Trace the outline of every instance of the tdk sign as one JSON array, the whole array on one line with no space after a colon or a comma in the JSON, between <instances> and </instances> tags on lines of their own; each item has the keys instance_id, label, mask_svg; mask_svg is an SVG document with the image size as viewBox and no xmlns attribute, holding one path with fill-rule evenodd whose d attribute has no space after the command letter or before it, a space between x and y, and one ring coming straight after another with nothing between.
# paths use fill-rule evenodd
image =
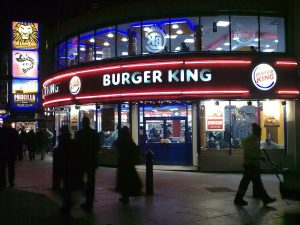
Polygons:
<instances>
[{"instance_id":1,"label":"tdk sign","mask_svg":"<svg viewBox=\"0 0 300 225\"><path fill-rule=\"evenodd\" d=\"M259 64L259 65L255 67L252 73L252 80L254 85L259 89L265 91L271 89L275 84L277 80L277 77L276 72L273 67L269 66L271 65L266 64L262 63L264 64Z\"/></svg>"}]
</instances>

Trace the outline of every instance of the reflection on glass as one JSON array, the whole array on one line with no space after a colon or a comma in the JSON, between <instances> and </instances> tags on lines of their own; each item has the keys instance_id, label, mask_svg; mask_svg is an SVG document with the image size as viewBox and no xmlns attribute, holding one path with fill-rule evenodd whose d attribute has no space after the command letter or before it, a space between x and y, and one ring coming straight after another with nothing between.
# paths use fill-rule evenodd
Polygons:
<instances>
[{"instance_id":1,"label":"reflection on glass","mask_svg":"<svg viewBox=\"0 0 300 225\"><path fill-rule=\"evenodd\" d=\"M231 19L231 50L234 51L258 51L257 46L258 48L258 17L254 16L232 16Z\"/></svg>"},{"instance_id":2,"label":"reflection on glass","mask_svg":"<svg viewBox=\"0 0 300 225\"><path fill-rule=\"evenodd\" d=\"M69 39L67 43L67 66L73 66L78 64L78 37L74 37L70 39Z\"/></svg>"},{"instance_id":3,"label":"reflection on glass","mask_svg":"<svg viewBox=\"0 0 300 225\"><path fill-rule=\"evenodd\" d=\"M147 120L145 124L146 136L146 143L160 143L162 139L164 136L164 131L163 127L164 121L162 120Z\"/></svg>"},{"instance_id":4,"label":"reflection on glass","mask_svg":"<svg viewBox=\"0 0 300 225\"><path fill-rule=\"evenodd\" d=\"M283 18L275 17L260 17L260 51L265 52L285 52L285 35L284 20Z\"/></svg>"},{"instance_id":5,"label":"reflection on glass","mask_svg":"<svg viewBox=\"0 0 300 225\"><path fill-rule=\"evenodd\" d=\"M203 46L202 50L205 51L228 51L230 50L229 31L229 27L230 23L229 20L229 16L211 16L207 17L201 17L201 24L203 27Z\"/></svg>"}]
</instances>

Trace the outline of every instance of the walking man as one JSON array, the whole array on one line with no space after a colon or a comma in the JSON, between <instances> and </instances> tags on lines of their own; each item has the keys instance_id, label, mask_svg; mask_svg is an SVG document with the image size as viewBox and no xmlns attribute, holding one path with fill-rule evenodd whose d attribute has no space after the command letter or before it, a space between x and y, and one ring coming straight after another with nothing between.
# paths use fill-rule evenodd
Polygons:
<instances>
[{"instance_id":1,"label":"walking man","mask_svg":"<svg viewBox=\"0 0 300 225\"><path fill-rule=\"evenodd\" d=\"M261 129L260 126L253 122L252 127L252 134L244 139L243 138L242 145L244 148L244 173L234 200L235 204L240 206L249 204L243 198L247 190L250 181L252 181L254 189L258 191L258 197L262 200L264 205L274 202L276 199L269 196L264 188L261 178L260 167L260 160L263 159L260 148Z\"/></svg>"},{"instance_id":2,"label":"walking man","mask_svg":"<svg viewBox=\"0 0 300 225\"><path fill-rule=\"evenodd\" d=\"M86 199L85 203L81 204L81 207L87 211L92 210L95 190L95 176L97 165L97 151L99 147L99 138L98 134L95 130L90 127L90 121L88 117L83 117L82 122L82 128L77 133L75 142L78 148L80 157L82 161L83 176L87 174L87 180L85 190Z\"/></svg>"}]
</instances>

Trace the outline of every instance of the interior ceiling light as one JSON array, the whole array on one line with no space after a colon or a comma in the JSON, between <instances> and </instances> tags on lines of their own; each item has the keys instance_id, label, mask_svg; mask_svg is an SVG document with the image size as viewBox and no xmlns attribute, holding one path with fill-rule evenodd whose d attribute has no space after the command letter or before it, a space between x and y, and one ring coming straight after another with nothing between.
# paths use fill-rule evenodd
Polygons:
<instances>
[{"instance_id":1,"label":"interior ceiling light","mask_svg":"<svg viewBox=\"0 0 300 225\"><path fill-rule=\"evenodd\" d=\"M265 47L268 48L271 46L267 44Z\"/></svg>"},{"instance_id":2,"label":"interior ceiling light","mask_svg":"<svg viewBox=\"0 0 300 225\"><path fill-rule=\"evenodd\" d=\"M218 21L217 24L218 27L227 27L229 25L229 21Z\"/></svg>"},{"instance_id":3,"label":"interior ceiling light","mask_svg":"<svg viewBox=\"0 0 300 225\"><path fill-rule=\"evenodd\" d=\"M254 41L258 42L260 40L257 38L255 38Z\"/></svg>"},{"instance_id":4,"label":"interior ceiling light","mask_svg":"<svg viewBox=\"0 0 300 225\"><path fill-rule=\"evenodd\" d=\"M264 49L263 52L273 52L275 50L273 49Z\"/></svg>"},{"instance_id":5,"label":"interior ceiling light","mask_svg":"<svg viewBox=\"0 0 300 225\"><path fill-rule=\"evenodd\" d=\"M85 51L87 49L84 47L80 47L80 51Z\"/></svg>"},{"instance_id":6,"label":"interior ceiling light","mask_svg":"<svg viewBox=\"0 0 300 225\"><path fill-rule=\"evenodd\" d=\"M223 48L219 47L215 49L218 51L221 51L222 49Z\"/></svg>"},{"instance_id":7,"label":"interior ceiling light","mask_svg":"<svg viewBox=\"0 0 300 225\"><path fill-rule=\"evenodd\" d=\"M278 42L277 38L276 40L274 40L275 43L279 43Z\"/></svg>"},{"instance_id":8,"label":"interior ceiling light","mask_svg":"<svg viewBox=\"0 0 300 225\"><path fill-rule=\"evenodd\" d=\"M175 50L175 51L179 51L181 48L180 47L176 47Z\"/></svg>"},{"instance_id":9,"label":"interior ceiling light","mask_svg":"<svg viewBox=\"0 0 300 225\"><path fill-rule=\"evenodd\" d=\"M187 43L194 43L194 39L185 39L184 42Z\"/></svg>"},{"instance_id":10,"label":"interior ceiling light","mask_svg":"<svg viewBox=\"0 0 300 225\"><path fill-rule=\"evenodd\" d=\"M109 46L110 45L109 42L104 42L103 45L105 46Z\"/></svg>"},{"instance_id":11,"label":"interior ceiling light","mask_svg":"<svg viewBox=\"0 0 300 225\"><path fill-rule=\"evenodd\" d=\"M177 30L176 33L179 34L183 34L183 31L181 30Z\"/></svg>"},{"instance_id":12,"label":"interior ceiling light","mask_svg":"<svg viewBox=\"0 0 300 225\"><path fill-rule=\"evenodd\" d=\"M229 46L231 44L229 42L225 42L224 44L225 46Z\"/></svg>"},{"instance_id":13,"label":"interior ceiling light","mask_svg":"<svg viewBox=\"0 0 300 225\"><path fill-rule=\"evenodd\" d=\"M168 34L164 37L167 38L176 39L177 37L177 35L173 35L169 36Z\"/></svg>"},{"instance_id":14,"label":"interior ceiling light","mask_svg":"<svg viewBox=\"0 0 300 225\"><path fill-rule=\"evenodd\" d=\"M92 38L88 40L90 41L88 42L94 43L96 41L94 40L96 39Z\"/></svg>"},{"instance_id":15,"label":"interior ceiling light","mask_svg":"<svg viewBox=\"0 0 300 225\"><path fill-rule=\"evenodd\" d=\"M151 30L151 28L149 27L145 27L142 29L146 32L150 32Z\"/></svg>"},{"instance_id":16,"label":"interior ceiling light","mask_svg":"<svg viewBox=\"0 0 300 225\"><path fill-rule=\"evenodd\" d=\"M173 24L171 27L174 29L178 29L179 27L179 25L177 24Z\"/></svg>"},{"instance_id":17,"label":"interior ceiling light","mask_svg":"<svg viewBox=\"0 0 300 225\"><path fill-rule=\"evenodd\" d=\"M113 33L109 33L108 32L107 37L111 38L115 36L114 35Z\"/></svg>"},{"instance_id":18,"label":"interior ceiling light","mask_svg":"<svg viewBox=\"0 0 300 225\"><path fill-rule=\"evenodd\" d=\"M126 42L129 40L125 37L124 36L121 40L121 41Z\"/></svg>"}]
</instances>

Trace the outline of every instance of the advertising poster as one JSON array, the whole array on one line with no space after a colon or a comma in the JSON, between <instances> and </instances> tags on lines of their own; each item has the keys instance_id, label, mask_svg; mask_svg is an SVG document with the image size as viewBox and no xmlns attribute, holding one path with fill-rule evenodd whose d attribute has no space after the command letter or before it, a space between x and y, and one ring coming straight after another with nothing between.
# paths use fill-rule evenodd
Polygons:
<instances>
[{"instance_id":1,"label":"advertising poster","mask_svg":"<svg viewBox=\"0 0 300 225\"><path fill-rule=\"evenodd\" d=\"M35 106L37 103L38 84L38 80L25 80L13 79L12 83L13 101L13 106L22 107L28 107Z\"/></svg>"},{"instance_id":2,"label":"advertising poster","mask_svg":"<svg viewBox=\"0 0 300 225\"><path fill-rule=\"evenodd\" d=\"M14 78L38 78L38 52L36 51L23 51L13 50L12 53L12 74Z\"/></svg>"},{"instance_id":3,"label":"advertising poster","mask_svg":"<svg viewBox=\"0 0 300 225\"><path fill-rule=\"evenodd\" d=\"M206 107L206 130L209 131L223 131L225 130L224 123L224 108L222 107L215 106L213 107Z\"/></svg>"},{"instance_id":4,"label":"advertising poster","mask_svg":"<svg viewBox=\"0 0 300 225\"><path fill-rule=\"evenodd\" d=\"M12 48L15 49L38 49L38 23L22 22L13 22L12 25Z\"/></svg>"}]
</instances>

